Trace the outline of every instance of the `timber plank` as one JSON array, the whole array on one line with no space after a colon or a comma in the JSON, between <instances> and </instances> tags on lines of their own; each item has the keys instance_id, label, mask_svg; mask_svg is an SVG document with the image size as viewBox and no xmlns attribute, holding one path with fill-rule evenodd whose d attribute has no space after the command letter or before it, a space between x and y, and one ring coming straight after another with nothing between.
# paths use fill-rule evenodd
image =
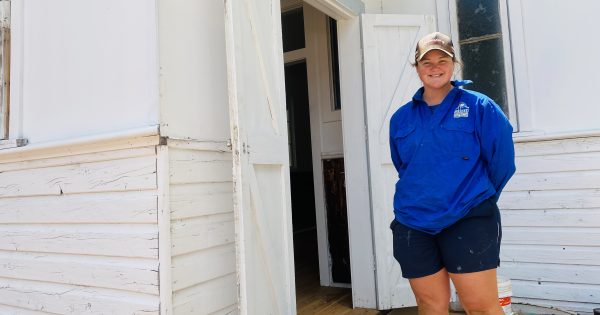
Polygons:
<instances>
[{"instance_id":1,"label":"timber plank","mask_svg":"<svg viewBox=\"0 0 600 315\"><path fill-rule=\"evenodd\" d=\"M138 190L156 189L156 156L146 156L121 160L69 165L56 167L4 172L0 174L0 198L4 197L71 194L76 193Z\"/></svg>"},{"instance_id":2,"label":"timber plank","mask_svg":"<svg viewBox=\"0 0 600 315\"><path fill-rule=\"evenodd\" d=\"M236 272L235 259L235 247L233 242L222 246L213 247L183 255L172 257L172 276L173 282L172 289L176 291L213 279L221 277ZM197 267L202 266L202 268Z\"/></svg>"},{"instance_id":3,"label":"timber plank","mask_svg":"<svg viewBox=\"0 0 600 315\"><path fill-rule=\"evenodd\" d=\"M233 212L233 184L229 181L224 183L199 183L180 185L182 184L171 184L170 189L170 197L171 217L173 220L197 217L208 215Z\"/></svg>"},{"instance_id":4,"label":"timber plank","mask_svg":"<svg viewBox=\"0 0 600 315\"><path fill-rule=\"evenodd\" d=\"M212 247L228 244L234 242L235 236L233 213L226 213L189 219L177 220L172 221L172 255L175 256L201 250Z\"/></svg>"},{"instance_id":5,"label":"timber plank","mask_svg":"<svg viewBox=\"0 0 600 315\"><path fill-rule=\"evenodd\" d=\"M530 209L577 209L600 208L600 189L581 189L579 190L563 190L541 191L503 191L500 199L498 205L500 209L515 209L519 210Z\"/></svg>"},{"instance_id":6,"label":"timber plank","mask_svg":"<svg viewBox=\"0 0 600 315\"><path fill-rule=\"evenodd\" d=\"M560 283L536 281L511 280L513 294L521 298L546 299L551 296L553 300L568 301L577 301L583 303L598 303L600 300L600 287L597 285L593 285L574 283Z\"/></svg>"},{"instance_id":7,"label":"timber plank","mask_svg":"<svg viewBox=\"0 0 600 315\"><path fill-rule=\"evenodd\" d=\"M502 244L517 244L540 245L560 245L587 246L596 247L600 246L600 229L592 228L578 228L546 227L537 227L533 228L527 227L503 227Z\"/></svg>"},{"instance_id":8,"label":"timber plank","mask_svg":"<svg viewBox=\"0 0 600 315\"><path fill-rule=\"evenodd\" d=\"M41 311L59 314L71 313L76 314L134 314L138 315L145 314L158 314L159 300L158 296L142 294L118 290L112 290L90 287L86 287L30 281L0 278L0 300L12 307L35 311Z\"/></svg>"},{"instance_id":9,"label":"timber plank","mask_svg":"<svg viewBox=\"0 0 600 315\"><path fill-rule=\"evenodd\" d=\"M574 191L582 189L600 189L600 170L590 170L586 171L580 171L558 172L523 174L515 174L505 187L504 191L530 191L553 190L572 190Z\"/></svg>"},{"instance_id":10,"label":"timber plank","mask_svg":"<svg viewBox=\"0 0 600 315\"><path fill-rule=\"evenodd\" d=\"M237 302L236 299L237 295L236 276L234 273L202 283L196 285L179 291L173 292L173 310L174 314L207 314L221 310Z\"/></svg>"},{"instance_id":11,"label":"timber plank","mask_svg":"<svg viewBox=\"0 0 600 315\"><path fill-rule=\"evenodd\" d=\"M67 284L115 289L158 295L158 261L154 259L135 259L129 258L121 259L114 257L80 255L67 255L35 253L9 252L0 251L0 277Z\"/></svg>"},{"instance_id":12,"label":"timber plank","mask_svg":"<svg viewBox=\"0 0 600 315\"><path fill-rule=\"evenodd\" d=\"M127 257L156 258L158 246L158 233L155 225L71 225L49 225L45 226L33 225L12 225L0 225L0 249L10 251L21 251L51 253L85 254L90 255L122 256Z\"/></svg>"},{"instance_id":13,"label":"timber plank","mask_svg":"<svg viewBox=\"0 0 600 315\"><path fill-rule=\"evenodd\" d=\"M592 285L600 283L600 266L594 266L548 263L512 262L506 261L502 263L498 272L503 275L512 280L524 280L563 283L569 283L588 284Z\"/></svg>"},{"instance_id":14,"label":"timber plank","mask_svg":"<svg viewBox=\"0 0 600 315\"><path fill-rule=\"evenodd\" d=\"M590 209L554 209L532 210L507 210L501 211L502 221L503 227L590 227L598 227L600 220L600 208L592 208Z\"/></svg>"},{"instance_id":15,"label":"timber plank","mask_svg":"<svg viewBox=\"0 0 600 315\"><path fill-rule=\"evenodd\" d=\"M10 198L0 199L0 223L34 223L38 224L45 223L157 223L157 196L155 192L128 192L123 193L82 194L74 195L28 197L24 198Z\"/></svg>"},{"instance_id":16,"label":"timber plank","mask_svg":"<svg viewBox=\"0 0 600 315\"><path fill-rule=\"evenodd\" d=\"M206 182L232 182L232 168L233 168L231 152L219 152L190 150L172 149L170 153L170 176L171 184L201 183Z\"/></svg>"},{"instance_id":17,"label":"timber plank","mask_svg":"<svg viewBox=\"0 0 600 315\"><path fill-rule=\"evenodd\" d=\"M556 264L575 265L579 265L600 266L600 252L595 247L577 246L562 246L554 244L550 245L534 245L512 244L505 244L503 243L501 247L501 262L521 262L544 263L552 262Z\"/></svg>"},{"instance_id":18,"label":"timber plank","mask_svg":"<svg viewBox=\"0 0 600 315\"><path fill-rule=\"evenodd\" d=\"M515 143L515 153L517 157L526 156L541 156L568 153L593 152L600 152L600 137L587 137L583 138L544 141L531 142Z\"/></svg>"}]
</instances>

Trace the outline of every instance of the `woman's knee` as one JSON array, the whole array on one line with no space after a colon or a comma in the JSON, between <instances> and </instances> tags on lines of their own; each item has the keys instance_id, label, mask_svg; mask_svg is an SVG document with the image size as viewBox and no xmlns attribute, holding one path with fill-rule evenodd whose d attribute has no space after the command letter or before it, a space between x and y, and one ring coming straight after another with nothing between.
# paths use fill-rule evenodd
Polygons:
<instances>
[{"instance_id":1,"label":"woman's knee","mask_svg":"<svg viewBox=\"0 0 600 315\"><path fill-rule=\"evenodd\" d=\"M414 291L418 307L422 310L427 310L426 314L447 314L449 307L450 293L443 290L432 290L428 292L415 292Z\"/></svg>"},{"instance_id":2,"label":"woman's knee","mask_svg":"<svg viewBox=\"0 0 600 315\"><path fill-rule=\"evenodd\" d=\"M486 298L475 296L469 297L460 297L461 305L469 315L475 315L494 314L492 315L500 314L504 314L497 298L495 299Z\"/></svg>"},{"instance_id":3,"label":"woman's knee","mask_svg":"<svg viewBox=\"0 0 600 315\"><path fill-rule=\"evenodd\" d=\"M442 269L433 274L419 278L410 279L410 284L418 305L420 314L447 314L448 310L450 295L449 277L445 269Z\"/></svg>"}]
</instances>

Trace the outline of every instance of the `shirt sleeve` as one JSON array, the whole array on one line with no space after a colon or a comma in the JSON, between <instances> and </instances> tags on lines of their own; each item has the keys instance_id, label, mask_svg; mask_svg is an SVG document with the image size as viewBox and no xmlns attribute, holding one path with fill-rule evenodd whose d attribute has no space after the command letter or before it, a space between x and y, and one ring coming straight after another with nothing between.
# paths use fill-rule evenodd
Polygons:
<instances>
[{"instance_id":1,"label":"shirt sleeve","mask_svg":"<svg viewBox=\"0 0 600 315\"><path fill-rule=\"evenodd\" d=\"M389 139L390 150L391 158L396 170L399 172L402 164L402 162L398 153L398 150L393 136L395 133L395 124L392 122L390 122Z\"/></svg>"},{"instance_id":2,"label":"shirt sleeve","mask_svg":"<svg viewBox=\"0 0 600 315\"><path fill-rule=\"evenodd\" d=\"M481 155L486 164L489 177L496 191L494 198L496 202L498 200L503 189L516 170L514 147L512 136L513 129L510 123L498 105L490 99L483 101L482 113L479 120L478 132L481 146Z\"/></svg>"}]
</instances>

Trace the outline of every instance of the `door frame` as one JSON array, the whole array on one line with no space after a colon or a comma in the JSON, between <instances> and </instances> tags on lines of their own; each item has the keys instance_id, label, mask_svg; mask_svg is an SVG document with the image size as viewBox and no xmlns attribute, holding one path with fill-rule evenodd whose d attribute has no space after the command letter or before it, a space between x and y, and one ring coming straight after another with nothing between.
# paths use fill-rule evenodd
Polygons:
<instances>
[{"instance_id":1,"label":"door frame","mask_svg":"<svg viewBox=\"0 0 600 315\"><path fill-rule=\"evenodd\" d=\"M300 61L305 62L307 70L311 145L311 153L314 190L319 269L319 277L321 286L350 287L350 284L333 282L332 265L329 249L328 224L323 173L323 158L343 158L343 149L341 134L339 140L339 148L334 148L326 152L322 143L323 137L322 129L324 124L341 124L341 111L327 110L333 107L331 73L331 59L322 56L330 56L327 16L321 11L309 5L305 5L301 0L290 0L282 4L282 13L300 8L303 8L305 39L306 43L305 47L284 53L284 65Z\"/></svg>"},{"instance_id":2,"label":"door frame","mask_svg":"<svg viewBox=\"0 0 600 315\"><path fill-rule=\"evenodd\" d=\"M348 223L352 288L353 307L377 308L377 291L375 270L374 241L373 237L369 171L368 167L365 117L364 82L362 64L361 19L360 14L364 13L364 4L357 0L304 0L337 20L338 50L340 80L342 129Z\"/></svg>"},{"instance_id":3,"label":"door frame","mask_svg":"<svg viewBox=\"0 0 600 315\"><path fill-rule=\"evenodd\" d=\"M337 25L340 81L342 125L342 131L344 142L344 159L348 222L353 306L365 308L377 308L377 286L376 281L373 230L373 221L371 205L370 178L368 167L367 140L366 135L364 81L362 64L363 62L361 37L361 18L358 13L364 13L364 9L360 12L356 12L355 16L337 19Z\"/></svg>"},{"instance_id":4,"label":"door frame","mask_svg":"<svg viewBox=\"0 0 600 315\"><path fill-rule=\"evenodd\" d=\"M377 308L377 294L373 240L369 174L368 167L364 103L361 33L361 15L364 11L364 4L359 0L303 0L313 7L337 20L338 50L340 81L341 112L347 207L352 285L352 298L354 307ZM327 268L320 268L321 284L332 285L326 241L323 246L319 242L319 265ZM315 182L315 199L324 205L322 178L319 193ZM281 0L282 9L296 6L299 0ZM322 173L321 159L320 155L318 162L321 169L321 173L314 172L315 176ZM323 212L321 221L325 224L325 212ZM320 154L320 147L317 152L313 149L313 154ZM314 115L311 109L311 122ZM286 62L294 60L286 58Z\"/></svg>"}]
</instances>

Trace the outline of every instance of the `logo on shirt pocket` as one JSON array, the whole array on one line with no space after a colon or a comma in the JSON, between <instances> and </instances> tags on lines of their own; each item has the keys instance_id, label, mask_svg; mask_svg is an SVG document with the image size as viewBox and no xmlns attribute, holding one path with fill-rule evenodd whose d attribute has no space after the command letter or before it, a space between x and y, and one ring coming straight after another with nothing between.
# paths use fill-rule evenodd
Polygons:
<instances>
[{"instance_id":1,"label":"logo on shirt pocket","mask_svg":"<svg viewBox=\"0 0 600 315\"><path fill-rule=\"evenodd\" d=\"M469 107L464 102L460 102L454 112L453 118L467 118L469 115Z\"/></svg>"}]
</instances>

